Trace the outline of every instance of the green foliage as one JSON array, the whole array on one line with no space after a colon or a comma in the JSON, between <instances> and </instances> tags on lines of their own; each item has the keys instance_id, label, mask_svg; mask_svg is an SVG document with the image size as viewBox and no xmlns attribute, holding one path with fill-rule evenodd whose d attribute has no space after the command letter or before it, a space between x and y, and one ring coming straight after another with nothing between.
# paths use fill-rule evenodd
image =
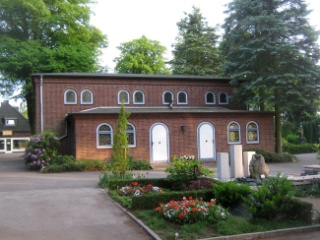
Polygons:
<instances>
[{"instance_id":1,"label":"green foliage","mask_svg":"<svg viewBox=\"0 0 320 240\"><path fill-rule=\"evenodd\" d=\"M169 173L167 177L169 179L175 184L177 189L181 188L183 184L184 185L188 185L186 184L191 180L193 180L200 176L212 176L213 172L207 168L202 166L202 164L201 160L196 160L193 156L185 155L185 156L177 158L178 157L174 157L172 161L172 165L166 168L165 172ZM195 168L198 168L198 173L195 173Z\"/></svg>"},{"instance_id":2,"label":"green foliage","mask_svg":"<svg viewBox=\"0 0 320 240\"><path fill-rule=\"evenodd\" d=\"M148 170L152 169L152 168L149 162L145 160L133 160L133 158L131 157L129 157L129 168L132 170Z\"/></svg>"},{"instance_id":3,"label":"green foliage","mask_svg":"<svg viewBox=\"0 0 320 240\"><path fill-rule=\"evenodd\" d=\"M185 75L211 76L215 76L220 73L222 60L220 57L220 52L216 45L219 36L215 32L215 28L210 27L201 13L199 8L193 7L193 12L189 14L185 13L186 17L179 22L177 24L179 30L179 34L177 38L177 42L173 45L174 49L172 52L174 58L170 62L174 74Z\"/></svg>"},{"instance_id":4,"label":"green foliage","mask_svg":"<svg viewBox=\"0 0 320 240\"><path fill-rule=\"evenodd\" d=\"M265 162L268 163L279 163L292 162L296 161L296 157L295 156L288 153L277 153L266 151L262 149L250 148L251 149L246 149L246 151L254 151L258 154L262 154L265 159Z\"/></svg>"},{"instance_id":5,"label":"green foliage","mask_svg":"<svg viewBox=\"0 0 320 240\"><path fill-rule=\"evenodd\" d=\"M12 95L16 86L20 84L24 86L23 96L27 99L29 120L33 128L34 120L34 94L30 77L30 74L42 72L94 72L97 68L98 57L101 53L99 49L107 45L106 37L96 28L90 24L90 8L87 6L92 2L89 0L76 0L70 1L54 0L50 1L36 0L31 1L21 0L0 1L0 21L2 24L0 28L0 71L3 78L6 79L6 87L7 95Z\"/></svg>"},{"instance_id":6,"label":"green foliage","mask_svg":"<svg viewBox=\"0 0 320 240\"><path fill-rule=\"evenodd\" d=\"M295 196L298 197L320 197L320 181L315 180L310 184L306 185L294 186L293 188L295 192Z\"/></svg>"},{"instance_id":7,"label":"green foliage","mask_svg":"<svg viewBox=\"0 0 320 240\"><path fill-rule=\"evenodd\" d=\"M110 172L105 172L100 178L98 183L99 187L104 188L108 188L112 190L116 189L119 187L127 186L125 185L131 183L133 179L138 180L139 180L140 183L145 183L144 180L146 179L140 179L140 176L132 173L131 172L127 172L123 175L119 175L121 174L117 172L116 173Z\"/></svg>"},{"instance_id":8,"label":"green foliage","mask_svg":"<svg viewBox=\"0 0 320 240\"><path fill-rule=\"evenodd\" d=\"M291 133L290 133L286 135L285 138L288 142L289 143L294 144L298 144L299 142L299 137L300 139L299 135Z\"/></svg>"},{"instance_id":9,"label":"green foliage","mask_svg":"<svg viewBox=\"0 0 320 240\"><path fill-rule=\"evenodd\" d=\"M227 208L229 208L239 204L242 199L247 197L249 195L250 191L250 186L247 184L239 184L235 181L231 181L229 182L225 182L217 183L213 185L213 193L218 203Z\"/></svg>"},{"instance_id":10,"label":"green foliage","mask_svg":"<svg viewBox=\"0 0 320 240\"><path fill-rule=\"evenodd\" d=\"M83 166L86 171L105 171L106 169L106 164L103 160L87 159L86 160L82 160L78 161L79 164Z\"/></svg>"},{"instance_id":11,"label":"green foliage","mask_svg":"<svg viewBox=\"0 0 320 240\"><path fill-rule=\"evenodd\" d=\"M42 167L49 166L51 163L52 159L54 159L57 155L57 148L59 144L59 139L58 141L57 133L51 131L47 131L40 134L36 135L30 138L30 141L29 141L25 150L25 153L23 157L25 164L29 169L34 170L38 170L42 168Z\"/></svg>"},{"instance_id":12,"label":"green foliage","mask_svg":"<svg viewBox=\"0 0 320 240\"><path fill-rule=\"evenodd\" d=\"M283 151L292 154L312 153L317 152L317 146L313 144L306 143L304 144L283 144Z\"/></svg>"},{"instance_id":13,"label":"green foliage","mask_svg":"<svg viewBox=\"0 0 320 240\"><path fill-rule=\"evenodd\" d=\"M58 155L54 157L53 157L51 161L51 164L54 165L60 165L64 164L75 163L76 161L76 160L73 156L69 155Z\"/></svg>"},{"instance_id":14,"label":"green foliage","mask_svg":"<svg viewBox=\"0 0 320 240\"><path fill-rule=\"evenodd\" d=\"M165 67L165 60L163 55L167 49L158 42L154 40L150 40L144 36L140 38L127 42L121 44L118 48L121 52L119 57L115 58L114 61L116 64L115 70L117 73L144 74L169 74L169 70Z\"/></svg>"},{"instance_id":15,"label":"green foliage","mask_svg":"<svg viewBox=\"0 0 320 240\"><path fill-rule=\"evenodd\" d=\"M41 172L42 173L53 173L70 172L80 172L85 170L85 166L76 162L73 163L71 162L67 163L66 163L59 165L51 165L42 169Z\"/></svg>"},{"instance_id":16,"label":"green foliage","mask_svg":"<svg viewBox=\"0 0 320 240\"><path fill-rule=\"evenodd\" d=\"M270 220L279 217L285 217L286 212L288 211L288 207L291 202L294 192L292 189L292 182L283 177L281 177L279 173L277 176L263 181L261 186L260 186L255 190L251 190L250 198L242 198L248 205L248 210L252 213L253 217L257 218L261 218Z\"/></svg>"},{"instance_id":17,"label":"green foliage","mask_svg":"<svg viewBox=\"0 0 320 240\"><path fill-rule=\"evenodd\" d=\"M119 176L124 176L129 169L128 146L128 137L126 132L128 123L127 117L128 118L130 114L125 110L124 105L122 102L116 129L113 140L112 157L113 161L112 164L112 172L114 173L118 173L121 175Z\"/></svg>"}]
</instances>

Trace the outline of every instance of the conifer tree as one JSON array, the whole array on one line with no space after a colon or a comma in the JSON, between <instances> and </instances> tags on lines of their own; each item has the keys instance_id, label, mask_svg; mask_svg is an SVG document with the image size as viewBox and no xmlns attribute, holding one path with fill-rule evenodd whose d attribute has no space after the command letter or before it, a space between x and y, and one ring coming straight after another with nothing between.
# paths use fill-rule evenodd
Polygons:
<instances>
[{"instance_id":1,"label":"conifer tree","mask_svg":"<svg viewBox=\"0 0 320 240\"><path fill-rule=\"evenodd\" d=\"M119 177L124 177L125 173L129 170L128 147L128 137L126 132L128 123L127 117L128 118L130 114L125 110L124 105L122 102L121 106L119 116L117 123L116 130L114 136L113 143L113 147L112 160L113 158L112 169L113 173L117 173L121 176Z\"/></svg>"},{"instance_id":2,"label":"conifer tree","mask_svg":"<svg viewBox=\"0 0 320 240\"><path fill-rule=\"evenodd\" d=\"M299 115L306 115L314 113L316 109L315 101L319 98L319 68L317 64L319 60L319 47L316 42L319 34L310 25L307 18L309 11L304 0L234 0L228 6L228 16L223 26L225 32L221 46L222 52L225 59L224 74L232 77L232 83L238 87L236 92L237 98L246 103L255 96L260 104L259 110L265 110L266 103L271 104L276 112L276 151L281 153L281 114L294 109L300 109Z\"/></svg>"},{"instance_id":3,"label":"conifer tree","mask_svg":"<svg viewBox=\"0 0 320 240\"><path fill-rule=\"evenodd\" d=\"M199 8L193 7L193 12L190 14L185 13L186 17L179 22L177 24L179 30L179 34L177 38L177 42L173 44L174 50L172 51L173 55L173 59L170 62L173 74L186 75L211 76L215 76L220 73L221 65L220 52L217 46L217 42L218 36L215 32L215 28L210 27L201 13Z\"/></svg>"}]
</instances>

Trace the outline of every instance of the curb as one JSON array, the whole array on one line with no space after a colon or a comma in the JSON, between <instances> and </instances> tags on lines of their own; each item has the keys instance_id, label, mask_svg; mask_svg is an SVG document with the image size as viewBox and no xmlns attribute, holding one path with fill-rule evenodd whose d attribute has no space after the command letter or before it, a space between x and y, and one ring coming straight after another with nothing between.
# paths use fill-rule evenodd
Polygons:
<instances>
[{"instance_id":1,"label":"curb","mask_svg":"<svg viewBox=\"0 0 320 240\"><path fill-rule=\"evenodd\" d=\"M117 202L112 199L108 194L106 189L101 189L112 201L113 203L125 213L133 220L139 225L141 226L143 230L155 240L161 240L161 238L147 226L140 220L137 218L131 213L124 208Z\"/></svg>"},{"instance_id":2,"label":"curb","mask_svg":"<svg viewBox=\"0 0 320 240\"><path fill-rule=\"evenodd\" d=\"M275 237L286 236L287 234L302 233L318 231L320 231L320 225L317 225L313 226L301 227L295 228L281 229L269 231L262 232L258 232L245 234L233 235L216 237L200 239L198 240L217 240L242 239L249 240L258 239L271 238Z\"/></svg>"}]
</instances>

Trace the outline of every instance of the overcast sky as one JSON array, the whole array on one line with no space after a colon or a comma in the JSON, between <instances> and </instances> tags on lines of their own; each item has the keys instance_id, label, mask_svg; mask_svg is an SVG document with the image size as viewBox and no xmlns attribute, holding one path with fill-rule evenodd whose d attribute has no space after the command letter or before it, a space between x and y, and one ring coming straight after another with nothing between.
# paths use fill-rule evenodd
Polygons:
<instances>
[{"instance_id":1,"label":"overcast sky","mask_svg":"<svg viewBox=\"0 0 320 240\"><path fill-rule=\"evenodd\" d=\"M198 7L210 26L222 25L226 16L223 12L226 10L225 4L231 2L231 0L140 0L94 0L98 2L91 7L93 14L91 18L91 24L95 26L107 35L109 44L107 48L103 50L103 55L100 62L112 69L108 72L112 72L115 65L113 61L115 57L119 56L120 52L117 48L122 43L137 39L144 35L149 39L158 41L167 48L167 53L165 56L169 61L171 58L172 44L175 43L175 39L178 34L177 22L185 17L184 12L188 13L192 13L192 6ZM313 9L313 13L310 14L310 24L320 31L320 7L319 0L306 0L310 10Z\"/></svg>"}]
</instances>

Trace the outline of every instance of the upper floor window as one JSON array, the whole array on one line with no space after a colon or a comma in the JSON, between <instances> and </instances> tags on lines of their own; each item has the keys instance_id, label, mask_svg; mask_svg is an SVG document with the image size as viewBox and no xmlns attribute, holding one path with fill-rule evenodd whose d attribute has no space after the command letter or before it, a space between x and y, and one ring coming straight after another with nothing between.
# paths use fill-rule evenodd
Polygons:
<instances>
[{"instance_id":1,"label":"upper floor window","mask_svg":"<svg viewBox=\"0 0 320 240\"><path fill-rule=\"evenodd\" d=\"M177 97L177 104L188 104L187 93L183 91L179 91L181 92L178 92Z\"/></svg>"},{"instance_id":2,"label":"upper floor window","mask_svg":"<svg viewBox=\"0 0 320 240\"><path fill-rule=\"evenodd\" d=\"M64 96L64 103L67 104L76 104L77 102L77 95L75 91L71 89L69 89L65 91Z\"/></svg>"},{"instance_id":3,"label":"upper floor window","mask_svg":"<svg viewBox=\"0 0 320 240\"><path fill-rule=\"evenodd\" d=\"M135 129L133 125L129 123L127 126L126 135L127 133L128 139L128 143L129 147L135 147L136 145Z\"/></svg>"},{"instance_id":4,"label":"upper floor window","mask_svg":"<svg viewBox=\"0 0 320 240\"><path fill-rule=\"evenodd\" d=\"M253 122L249 122L246 127L246 133L247 143L259 143L259 128L257 123Z\"/></svg>"},{"instance_id":5,"label":"upper floor window","mask_svg":"<svg viewBox=\"0 0 320 240\"><path fill-rule=\"evenodd\" d=\"M97 137L97 148L112 148L112 137L113 139L112 133L112 129L110 125L106 124L102 124L98 126L96 131Z\"/></svg>"},{"instance_id":6,"label":"upper floor window","mask_svg":"<svg viewBox=\"0 0 320 240\"><path fill-rule=\"evenodd\" d=\"M91 91L89 90L83 90L81 93L81 104L92 104L93 102L93 95Z\"/></svg>"},{"instance_id":7,"label":"upper floor window","mask_svg":"<svg viewBox=\"0 0 320 240\"><path fill-rule=\"evenodd\" d=\"M121 90L118 94L118 104L122 104L121 103L125 104L129 104L129 95L128 91L124 90Z\"/></svg>"},{"instance_id":8,"label":"upper floor window","mask_svg":"<svg viewBox=\"0 0 320 240\"><path fill-rule=\"evenodd\" d=\"M229 100L228 95L226 92L221 92L219 95L219 104L229 104Z\"/></svg>"},{"instance_id":9,"label":"upper floor window","mask_svg":"<svg viewBox=\"0 0 320 240\"><path fill-rule=\"evenodd\" d=\"M133 100L134 104L143 104L145 103L145 99L144 94L142 91L138 90L134 92L133 96Z\"/></svg>"},{"instance_id":10,"label":"upper floor window","mask_svg":"<svg viewBox=\"0 0 320 240\"><path fill-rule=\"evenodd\" d=\"M5 119L5 125L8 126L15 126L16 124L16 119Z\"/></svg>"},{"instance_id":11,"label":"upper floor window","mask_svg":"<svg viewBox=\"0 0 320 240\"><path fill-rule=\"evenodd\" d=\"M171 91L167 91L163 93L163 104L173 104L173 93Z\"/></svg>"},{"instance_id":12,"label":"upper floor window","mask_svg":"<svg viewBox=\"0 0 320 240\"><path fill-rule=\"evenodd\" d=\"M230 124L229 122L228 129L228 143L230 144L234 144L241 143L240 126L237 122L231 122Z\"/></svg>"},{"instance_id":13,"label":"upper floor window","mask_svg":"<svg viewBox=\"0 0 320 240\"><path fill-rule=\"evenodd\" d=\"M207 92L206 95L206 104L215 104L215 94L212 92Z\"/></svg>"}]
</instances>

